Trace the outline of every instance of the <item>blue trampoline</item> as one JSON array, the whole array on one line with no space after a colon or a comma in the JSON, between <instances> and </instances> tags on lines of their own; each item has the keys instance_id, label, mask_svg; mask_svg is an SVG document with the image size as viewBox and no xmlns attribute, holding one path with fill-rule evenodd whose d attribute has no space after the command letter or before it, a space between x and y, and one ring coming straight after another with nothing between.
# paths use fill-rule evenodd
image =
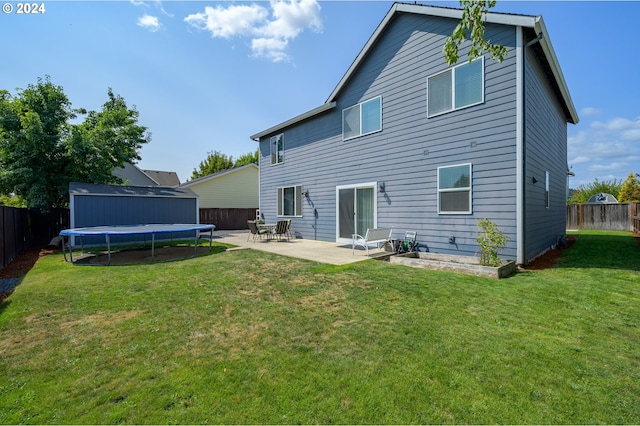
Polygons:
<instances>
[{"instance_id":1,"label":"blue trampoline","mask_svg":"<svg viewBox=\"0 0 640 426\"><path fill-rule=\"evenodd\" d=\"M78 228L69 229L61 231L63 254L65 261L67 261L65 248L67 244L65 238L70 239L70 237L79 237L81 242L80 246L82 252L84 251L83 242L83 237L89 237L104 236L107 249L108 261L107 265L111 265L111 236L123 236L144 235L146 243L146 235L151 235L151 255L152 261L155 261L155 249L156 235L169 234L172 241L174 233L194 232L194 249L192 257L197 254L197 248L201 233L209 233L209 249L211 252L213 232L215 225L207 224L146 224L144 225L130 225L102 226ZM73 263L72 247L69 244L69 261Z\"/></svg>"}]
</instances>

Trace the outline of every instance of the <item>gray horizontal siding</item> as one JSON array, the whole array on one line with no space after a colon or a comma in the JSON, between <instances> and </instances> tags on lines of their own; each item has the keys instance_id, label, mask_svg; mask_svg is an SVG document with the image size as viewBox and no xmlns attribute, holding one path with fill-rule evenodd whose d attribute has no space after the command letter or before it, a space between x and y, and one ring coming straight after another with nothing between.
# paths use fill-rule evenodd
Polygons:
<instances>
[{"instance_id":1,"label":"gray horizontal siding","mask_svg":"<svg viewBox=\"0 0 640 426\"><path fill-rule=\"evenodd\" d=\"M276 219L276 187L301 184L310 194L309 200L303 200L303 217L292 219L292 229L304 238L336 241L336 186L370 182L386 182L386 194L378 193L378 226L392 226L398 232L416 230L421 243L433 251L473 255L477 250L477 219L489 216L511 239L502 256L515 259L516 138L514 28L490 24L486 34L494 41L506 45L511 52L502 64L485 59L485 104L427 119L427 77L447 68L442 56L442 44L457 22L452 20L402 14L396 17L339 95L336 108L285 130L285 162L277 166L270 166L268 136L260 142L260 168L261 212L269 222ZM473 215L437 215L437 167L468 162L473 164ZM382 96L383 131L347 141L341 139L342 109L376 96ZM449 244L450 235L456 236L456 244Z\"/></svg>"},{"instance_id":2,"label":"gray horizontal siding","mask_svg":"<svg viewBox=\"0 0 640 426\"><path fill-rule=\"evenodd\" d=\"M566 142L567 138L566 123L563 112L552 94L552 90L546 81L544 74L533 55L528 51L525 57L525 112L527 116L525 127L525 153L526 161L524 185L525 197L525 260L530 260L545 252L566 232L566 183L567 157ZM550 171L550 207L545 209L545 171ZM533 184L534 176L538 182Z\"/></svg>"}]
</instances>

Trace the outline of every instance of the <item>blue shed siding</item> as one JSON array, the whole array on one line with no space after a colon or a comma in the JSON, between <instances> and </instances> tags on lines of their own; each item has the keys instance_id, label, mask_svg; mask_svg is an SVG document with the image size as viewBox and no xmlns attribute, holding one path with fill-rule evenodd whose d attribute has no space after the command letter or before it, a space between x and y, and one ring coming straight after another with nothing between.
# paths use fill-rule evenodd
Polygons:
<instances>
[{"instance_id":1,"label":"blue shed siding","mask_svg":"<svg viewBox=\"0 0 640 426\"><path fill-rule=\"evenodd\" d=\"M566 234L566 205L567 139L566 118L534 56L528 50L525 57L524 72L525 113L527 118L525 122L525 156L526 160L524 185L525 195L525 258L529 260L543 253L556 243L558 238ZM545 207L545 171L550 172L550 199L549 208ZM538 181L534 185L533 178Z\"/></svg>"},{"instance_id":2,"label":"blue shed siding","mask_svg":"<svg viewBox=\"0 0 640 426\"><path fill-rule=\"evenodd\" d=\"M134 197L129 196L79 195L75 195L73 204L74 228L110 225L166 224L179 223L196 223L198 218L197 198ZM113 236L112 241L118 243L136 241L141 237ZM104 244L104 237L84 237L85 244ZM192 237L193 233L175 233L174 238Z\"/></svg>"},{"instance_id":3,"label":"blue shed siding","mask_svg":"<svg viewBox=\"0 0 640 426\"><path fill-rule=\"evenodd\" d=\"M510 51L503 64L485 58L485 103L427 119L427 77L447 68L442 55L442 45L458 21L451 19L401 13L396 16L336 100L336 108L284 130L285 144L284 164L270 166L269 137L262 138L260 145L260 172L261 212L269 222L276 219L276 187L298 185L309 191L309 200L303 199L303 217L292 219L292 228L300 237L330 241L336 240L336 186L370 182L385 182L386 192L378 195L378 226L417 231L420 242L435 252L474 255L477 250L477 220L485 216L496 222L511 240L501 256L511 259L516 257L516 85L515 27L489 24L486 34L492 41L506 46ZM437 210L437 167L472 162L473 176L473 215L438 215ZM382 96L383 131L342 142L342 109L376 96ZM456 244L449 244L450 235L456 236Z\"/></svg>"}]
</instances>

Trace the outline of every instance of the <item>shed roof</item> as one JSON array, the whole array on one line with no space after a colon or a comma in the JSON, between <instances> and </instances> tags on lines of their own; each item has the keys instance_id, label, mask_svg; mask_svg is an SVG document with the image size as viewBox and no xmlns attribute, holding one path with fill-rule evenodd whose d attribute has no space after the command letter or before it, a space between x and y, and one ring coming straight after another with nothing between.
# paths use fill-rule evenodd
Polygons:
<instances>
[{"instance_id":1,"label":"shed roof","mask_svg":"<svg viewBox=\"0 0 640 426\"><path fill-rule=\"evenodd\" d=\"M94 184L73 182L69 184L69 191L70 195L79 196L94 196L98 195L105 196L134 197L152 197L175 198L198 198L198 194L187 188L178 188L154 186L152 187L107 185L101 184Z\"/></svg>"},{"instance_id":2,"label":"shed roof","mask_svg":"<svg viewBox=\"0 0 640 426\"><path fill-rule=\"evenodd\" d=\"M337 97L347 83L355 73L392 20L397 14L410 13L457 19L462 19L463 9L402 3L394 3L383 19L324 104L306 113L300 115L252 136L251 139L258 141L263 137L277 132L292 125L335 107ZM542 16L523 15L491 12L486 15L486 22L491 23L524 27L533 30L536 36L540 36L540 57L547 65L551 83L559 98L560 102L569 122L577 124L579 119L572 100L557 58L544 23Z\"/></svg>"}]
</instances>

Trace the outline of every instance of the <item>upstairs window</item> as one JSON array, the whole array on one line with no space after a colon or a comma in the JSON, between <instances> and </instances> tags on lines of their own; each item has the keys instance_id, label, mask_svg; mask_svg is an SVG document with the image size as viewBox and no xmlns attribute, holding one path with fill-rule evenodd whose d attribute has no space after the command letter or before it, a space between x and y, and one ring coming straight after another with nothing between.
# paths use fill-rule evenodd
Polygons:
<instances>
[{"instance_id":1,"label":"upstairs window","mask_svg":"<svg viewBox=\"0 0 640 426\"><path fill-rule=\"evenodd\" d=\"M434 75L427 78L428 102L428 118L451 111L482 103L484 102L484 56L469 63L465 63L449 69L443 72Z\"/></svg>"},{"instance_id":2,"label":"upstairs window","mask_svg":"<svg viewBox=\"0 0 640 426\"><path fill-rule=\"evenodd\" d=\"M282 187L277 188L277 216L302 216L302 196L301 185L296 186Z\"/></svg>"},{"instance_id":3,"label":"upstairs window","mask_svg":"<svg viewBox=\"0 0 640 426\"><path fill-rule=\"evenodd\" d=\"M349 139L372 133L377 132L382 130L381 107L381 96L363 102L343 110L343 140Z\"/></svg>"},{"instance_id":4,"label":"upstairs window","mask_svg":"<svg viewBox=\"0 0 640 426\"><path fill-rule=\"evenodd\" d=\"M438 167L438 213L443 214L472 214L472 200L471 196L472 192L472 187L471 164L463 164L459 165Z\"/></svg>"},{"instance_id":5,"label":"upstairs window","mask_svg":"<svg viewBox=\"0 0 640 426\"><path fill-rule=\"evenodd\" d=\"M282 133L277 135L270 138L271 165L279 164L283 163L284 159L284 134Z\"/></svg>"}]
</instances>

